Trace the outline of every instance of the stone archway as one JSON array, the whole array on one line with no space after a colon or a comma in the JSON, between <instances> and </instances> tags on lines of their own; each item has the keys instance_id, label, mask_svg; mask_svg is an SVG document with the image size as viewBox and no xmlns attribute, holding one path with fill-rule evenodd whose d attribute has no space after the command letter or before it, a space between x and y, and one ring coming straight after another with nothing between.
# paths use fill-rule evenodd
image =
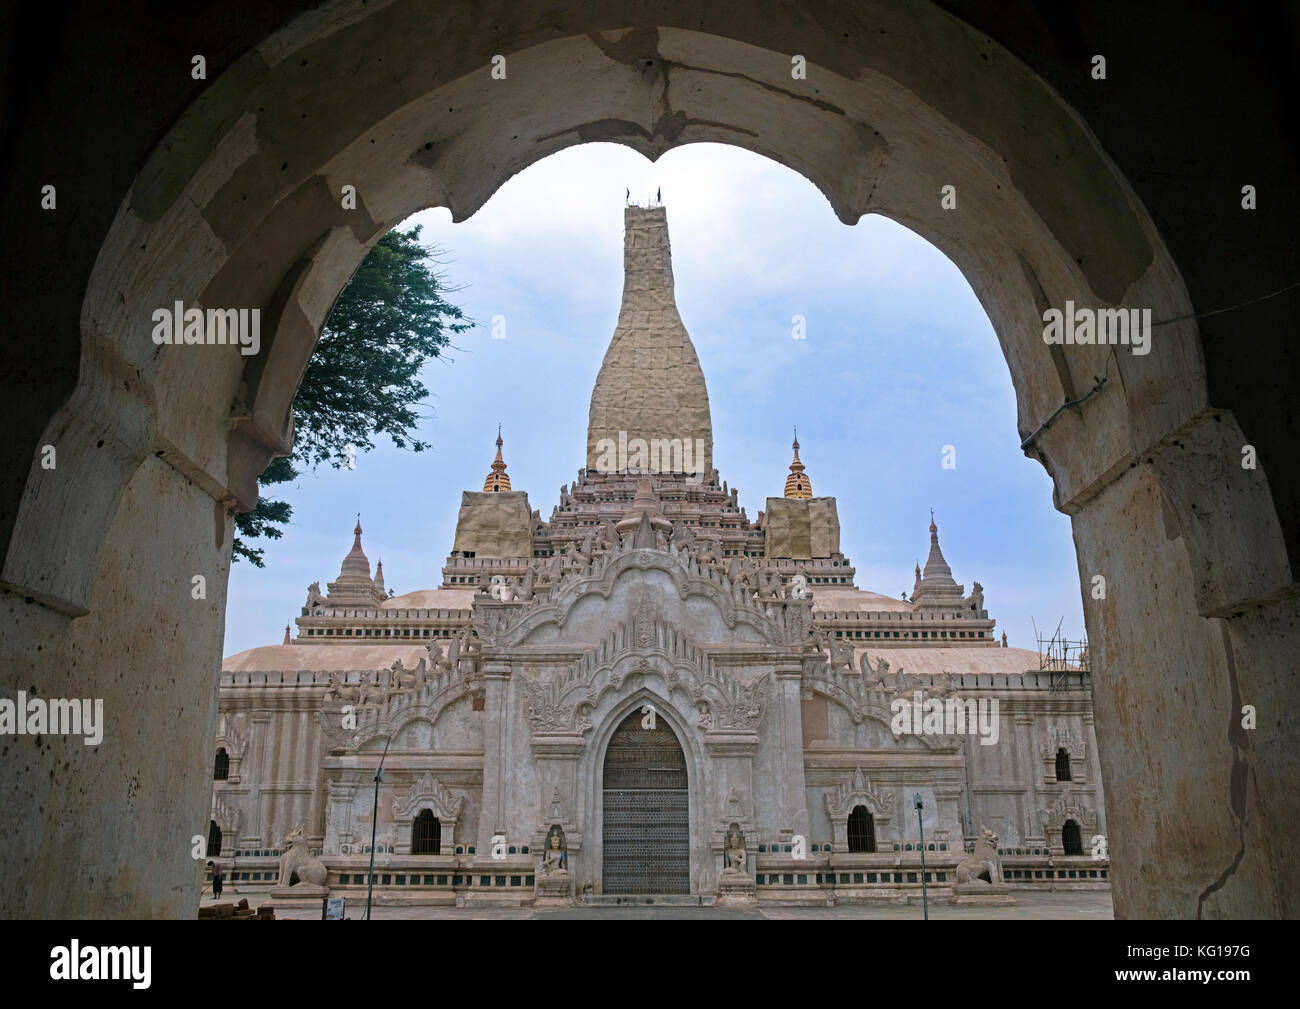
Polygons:
<instances>
[{"instance_id":1,"label":"stone archway","mask_svg":"<svg viewBox=\"0 0 1300 1009\"><path fill-rule=\"evenodd\" d=\"M1226 267L1175 200L1159 217L1186 253L1176 261L1114 154L1141 170L1158 150L1091 107L1086 118L1060 96L1078 91L1051 58L1034 62L1067 83L1055 88L1010 51L1035 52L1011 22L971 27L937 4L880 0L840 12L760 0L742 18L686 0L661 0L636 20L598 0L555 8L526 0L483 20L403 1L359 11L347 3L285 4L214 57L212 76L186 111L166 105L126 139L78 212L93 230L76 242L73 223L31 225L42 237L26 255L60 278L14 283L13 310L41 318L37 297L59 292L53 338L16 352L52 361L49 386L23 398L4 489L5 666L43 690L106 698L106 759L88 764L57 739L37 759L4 766L15 813L0 835L10 861L0 904L30 915L93 916L105 907L143 916L189 915L200 883L176 839L200 830L208 788L232 508L251 505L264 462L288 446L287 409L325 313L370 242L415 209L445 204L462 220L519 168L574 143L613 139L652 157L678 144L709 139L741 145L800 171L820 187L845 222L878 211L934 241L964 271L992 318L1018 395L1020 437L1054 477L1056 506L1072 516L1082 584L1105 578L1105 598L1087 597L1102 774L1117 811L1109 824L1118 915L1294 915L1298 855L1281 843L1295 817L1295 688L1288 671L1299 621L1295 476L1287 467L1294 425L1269 407L1296 386L1279 351L1274 368L1236 363L1233 338L1204 339L1193 316L1241 299L1218 278L1269 275L1268 241L1247 269ZM151 310L174 304L255 307L264 312L261 355L164 353L149 340ZM1159 349L1143 358L1093 347L1046 348L1041 341L1041 310L1067 302L1152 309ZM119 767L146 772L158 747L171 754L167 775L142 785L179 793L172 810L135 818ZM123 862L129 837L139 852L174 852L168 872ZM185 669L186 677L104 677L129 653L138 670ZM1253 737L1240 724L1244 704L1279 714ZM78 50L86 73L106 75L99 40ZM187 711L141 739L134 718ZM1134 36L1134 68L1175 45L1145 46ZM118 849L78 823L117 824ZM792 82L790 50L807 58L807 84ZM75 866L93 870L94 887L67 888ZM490 56L508 57L508 79L491 83ZM943 211L937 193L954 184L960 211ZM1257 470L1239 465L1244 445L1261 448ZM58 468L41 468L41 446L58 448ZM1285 179L1295 162L1273 153L1268 162ZM1114 150L1099 143L1089 123L1107 124ZM357 210L342 209L342 186L357 188ZM22 144L49 137L34 127Z\"/></svg>"}]
</instances>

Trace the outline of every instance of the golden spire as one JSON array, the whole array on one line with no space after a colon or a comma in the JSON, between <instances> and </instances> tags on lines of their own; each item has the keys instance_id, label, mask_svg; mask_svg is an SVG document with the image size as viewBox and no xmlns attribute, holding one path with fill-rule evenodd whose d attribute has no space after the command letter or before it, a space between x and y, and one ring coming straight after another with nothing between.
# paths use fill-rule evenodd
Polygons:
<instances>
[{"instance_id":1,"label":"golden spire","mask_svg":"<svg viewBox=\"0 0 1300 1009\"><path fill-rule=\"evenodd\" d=\"M495 459L491 466L491 471L484 481L483 492L502 492L511 490L511 484L502 455L502 447L503 443L499 424L498 437L496 441L497 450Z\"/></svg>"},{"instance_id":2,"label":"golden spire","mask_svg":"<svg viewBox=\"0 0 1300 1009\"><path fill-rule=\"evenodd\" d=\"M805 468L798 456L799 446L796 427L793 445L794 457L790 467L790 474L786 480L784 497L789 498L797 498L804 499L812 497L810 480L805 472Z\"/></svg>"}]
</instances>

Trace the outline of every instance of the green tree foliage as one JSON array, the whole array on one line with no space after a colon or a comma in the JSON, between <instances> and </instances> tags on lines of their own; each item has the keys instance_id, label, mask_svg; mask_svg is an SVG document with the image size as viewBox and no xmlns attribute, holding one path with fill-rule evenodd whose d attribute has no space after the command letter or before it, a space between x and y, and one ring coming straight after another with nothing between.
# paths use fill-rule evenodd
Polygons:
<instances>
[{"instance_id":1,"label":"green tree foliage","mask_svg":"<svg viewBox=\"0 0 1300 1009\"><path fill-rule=\"evenodd\" d=\"M436 251L419 244L420 226L404 231L390 231L372 248L333 306L294 399L295 447L292 457L274 459L258 480L261 487L293 481L304 467L314 469L324 462L336 468L348 465L355 455L374 448L373 436L387 435L396 446L420 452L429 444L413 436L418 420L416 409L429 393L417 376L422 365L448 347L453 336L471 329L474 324L442 296L449 291L433 268L437 264ZM247 541L254 538L279 539L293 511L288 502L260 497L255 510L236 515L233 557L263 567L263 550L252 548Z\"/></svg>"}]
</instances>

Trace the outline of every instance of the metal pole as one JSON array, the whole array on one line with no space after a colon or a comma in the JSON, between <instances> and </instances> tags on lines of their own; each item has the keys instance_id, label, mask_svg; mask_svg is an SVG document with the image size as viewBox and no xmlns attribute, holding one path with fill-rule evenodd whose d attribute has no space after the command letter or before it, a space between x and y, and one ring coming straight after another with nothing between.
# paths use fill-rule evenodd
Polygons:
<instances>
[{"instance_id":1,"label":"metal pole","mask_svg":"<svg viewBox=\"0 0 1300 1009\"><path fill-rule=\"evenodd\" d=\"M374 805L372 813L372 840L369 863L367 900L365 920L371 920L371 899L373 890L375 846L378 814L378 791L382 776L383 765L391 740L391 735L386 741L385 748L374 777Z\"/></svg>"},{"instance_id":2,"label":"metal pole","mask_svg":"<svg viewBox=\"0 0 1300 1009\"><path fill-rule=\"evenodd\" d=\"M918 826L920 839L921 867L921 879L923 895L923 909L924 919L928 921L928 898L925 877L925 867L922 813L923 805L920 793L914 793L914 800L918 818Z\"/></svg>"}]
</instances>

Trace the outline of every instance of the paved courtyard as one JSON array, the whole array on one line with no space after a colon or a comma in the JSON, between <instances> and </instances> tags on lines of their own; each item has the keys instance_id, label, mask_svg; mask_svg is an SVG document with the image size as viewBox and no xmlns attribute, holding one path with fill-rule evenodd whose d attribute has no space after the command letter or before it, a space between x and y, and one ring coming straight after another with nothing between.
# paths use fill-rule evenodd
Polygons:
<instances>
[{"instance_id":1,"label":"paved courtyard","mask_svg":"<svg viewBox=\"0 0 1300 1009\"><path fill-rule=\"evenodd\" d=\"M748 911L695 907L648 906L642 907L580 907L569 909L496 908L474 907L466 908L421 906L407 907L376 907L371 910L373 920L504 920L508 919L691 920L753 919L758 920L831 919L920 920L922 907L891 905L843 905L835 907L763 907ZM1072 919L1109 920L1113 918L1111 894L1105 891L1049 893L1031 892L1013 894L1018 903L1009 907L930 905L930 918L937 920L1051 920ZM318 920L319 910L279 908L275 914L282 920ZM222 902L235 902L247 895L252 907L270 900L265 893L241 895L228 890L223 895ZM347 915L355 920L364 916L364 897L359 900L348 898ZM203 906L214 903L210 895L204 895Z\"/></svg>"}]
</instances>

